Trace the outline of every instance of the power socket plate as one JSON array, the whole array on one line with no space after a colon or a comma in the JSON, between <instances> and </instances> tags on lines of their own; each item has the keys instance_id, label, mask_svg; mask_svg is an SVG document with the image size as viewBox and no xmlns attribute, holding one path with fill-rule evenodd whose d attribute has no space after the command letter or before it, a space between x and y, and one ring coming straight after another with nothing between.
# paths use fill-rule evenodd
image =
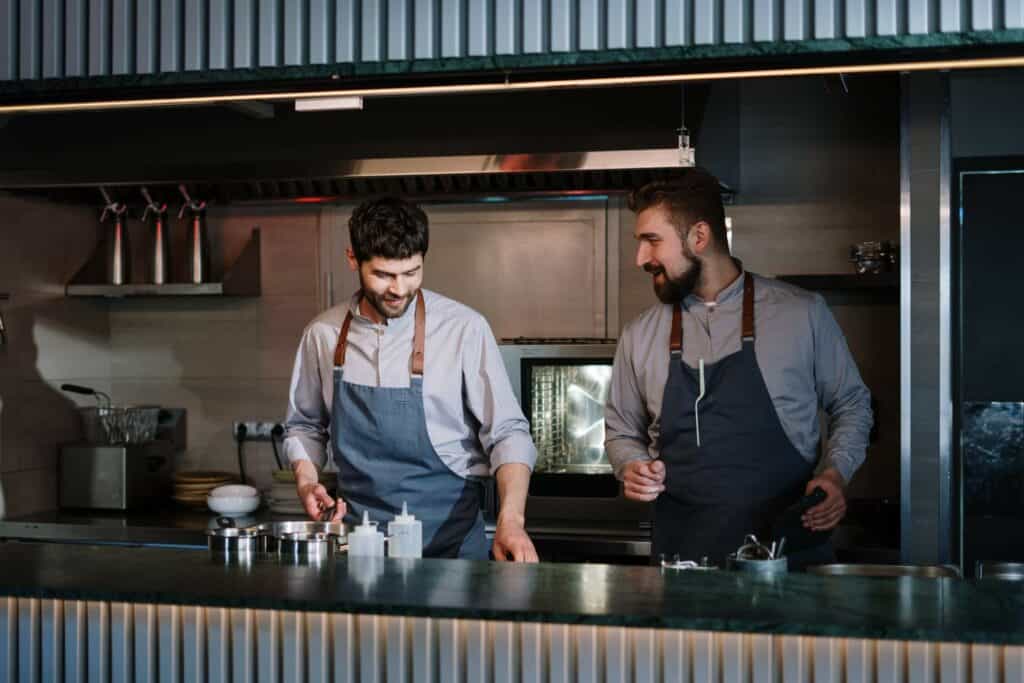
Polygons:
<instances>
[{"instance_id":1,"label":"power socket plate","mask_svg":"<svg viewBox=\"0 0 1024 683\"><path fill-rule=\"evenodd\" d=\"M245 425L246 431L245 441L272 441L272 430L277 426L283 427L280 423L271 421L237 421L233 422L232 433L236 439L240 425Z\"/></svg>"}]
</instances>

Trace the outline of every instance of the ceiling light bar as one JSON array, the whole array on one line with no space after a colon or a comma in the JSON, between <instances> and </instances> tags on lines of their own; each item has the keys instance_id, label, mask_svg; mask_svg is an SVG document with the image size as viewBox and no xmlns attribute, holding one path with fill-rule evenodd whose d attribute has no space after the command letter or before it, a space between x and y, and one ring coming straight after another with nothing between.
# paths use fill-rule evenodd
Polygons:
<instances>
[{"instance_id":1,"label":"ceiling light bar","mask_svg":"<svg viewBox=\"0 0 1024 683\"><path fill-rule=\"evenodd\" d=\"M295 100L295 111L301 111L359 110L363 109L363 96L340 96L338 97L317 97L298 99Z\"/></svg>"},{"instance_id":2,"label":"ceiling light bar","mask_svg":"<svg viewBox=\"0 0 1024 683\"><path fill-rule=\"evenodd\" d=\"M299 92L266 93L91 101L81 102L8 105L0 106L0 114L49 113L73 111L94 111L135 108L216 105L235 102L325 99L354 97L367 98L512 92L605 87L654 85L701 81L845 74L864 74L1024 67L1024 56L934 61L883 63L879 64L689 73L639 76L608 77L512 82L507 81L486 83L416 86Z\"/></svg>"}]
</instances>

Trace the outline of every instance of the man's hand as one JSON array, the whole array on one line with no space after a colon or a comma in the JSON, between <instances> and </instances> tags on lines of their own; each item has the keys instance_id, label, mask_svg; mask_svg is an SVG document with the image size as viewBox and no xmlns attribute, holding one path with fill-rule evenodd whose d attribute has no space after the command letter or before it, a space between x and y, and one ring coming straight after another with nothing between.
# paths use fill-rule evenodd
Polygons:
<instances>
[{"instance_id":1,"label":"man's hand","mask_svg":"<svg viewBox=\"0 0 1024 683\"><path fill-rule=\"evenodd\" d=\"M333 509L329 521L337 521L343 518L347 508L344 501L340 498L335 501L329 496L325 488L320 484L317 469L311 462L304 460L294 462L293 467L296 477L296 488L297 494L308 516L315 521L322 521L325 510Z\"/></svg>"},{"instance_id":2,"label":"man's hand","mask_svg":"<svg viewBox=\"0 0 1024 683\"><path fill-rule=\"evenodd\" d=\"M665 490L664 482L665 478L665 467L663 462L659 460L645 460L632 461L626 464L623 470L623 480L625 496L630 499L642 502L650 502L655 500L661 492Z\"/></svg>"},{"instance_id":3,"label":"man's hand","mask_svg":"<svg viewBox=\"0 0 1024 683\"><path fill-rule=\"evenodd\" d=\"M523 522L519 519L513 520L499 516L492 548L492 553L497 561L506 561L510 559L516 562L527 562L534 563L539 561L538 555L532 542L525 530Z\"/></svg>"},{"instance_id":4,"label":"man's hand","mask_svg":"<svg viewBox=\"0 0 1024 683\"><path fill-rule=\"evenodd\" d=\"M805 527L813 531L826 531L835 528L845 515L846 509L846 502L844 490L845 483L842 477L835 468L829 468L807 483L805 495L809 494L817 487L823 488L827 496L824 501L808 509L802 516L802 521Z\"/></svg>"}]
</instances>

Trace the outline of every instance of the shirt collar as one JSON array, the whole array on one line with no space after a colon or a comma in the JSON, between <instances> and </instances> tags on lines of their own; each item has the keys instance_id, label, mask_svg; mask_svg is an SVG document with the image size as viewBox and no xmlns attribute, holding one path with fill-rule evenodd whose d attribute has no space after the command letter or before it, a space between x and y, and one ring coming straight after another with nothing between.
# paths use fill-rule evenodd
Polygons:
<instances>
[{"instance_id":1,"label":"shirt collar","mask_svg":"<svg viewBox=\"0 0 1024 683\"><path fill-rule=\"evenodd\" d=\"M684 300L684 308L688 309L695 304L715 306L731 300L736 297L740 296L743 290L743 285L745 277L745 271L741 260L733 257L733 261L739 270L739 276L721 291L713 302L706 302L701 298L695 294L688 295Z\"/></svg>"},{"instance_id":2,"label":"shirt collar","mask_svg":"<svg viewBox=\"0 0 1024 683\"><path fill-rule=\"evenodd\" d=\"M363 295L360 289L350 298L349 307L349 311L352 313L354 321L367 325L383 328L385 332L390 331L399 331L404 329L414 321L416 308L418 304L418 298L414 296L413 300L401 317L388 319L383 323L377 323L368 317L362 314L359 308L359 302Z\"/></svg>"}]
</instances>

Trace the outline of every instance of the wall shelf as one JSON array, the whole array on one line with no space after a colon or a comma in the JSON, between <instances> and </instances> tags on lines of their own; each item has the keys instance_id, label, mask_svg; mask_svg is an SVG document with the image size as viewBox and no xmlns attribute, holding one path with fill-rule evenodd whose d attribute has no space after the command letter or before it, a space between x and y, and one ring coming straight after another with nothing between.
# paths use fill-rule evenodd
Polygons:
<instances>
[{"instance_id":1,"label":"wall shelf","mask_svg":"<svg viewBox=\"0 0 1024 683\"><path fill-rule=\"evenodd\" d=\"M102 297L107 298L150 297L215 296L233 296L248 297L260 295L260 231L256 227L239 257L225 272L222 281L197 284L173 282L161 285L141 283L132 283L121 285L113 285L102 282L105 266L102 242L91 257L66 286L66 295L74 297Z\"/></svg>"},{"instance_id":2,"label":"wall shelf","mask_svg":"<svg viewBox=\"0 0 1024 683\"><path fill-rule=\"evenodd\" d=\"M899 271L874 274L866 274L846 273L842 274L776 275L776 279L813 291L826 291L894 293L899 291Z\"/></svg>"}]
</instances>

